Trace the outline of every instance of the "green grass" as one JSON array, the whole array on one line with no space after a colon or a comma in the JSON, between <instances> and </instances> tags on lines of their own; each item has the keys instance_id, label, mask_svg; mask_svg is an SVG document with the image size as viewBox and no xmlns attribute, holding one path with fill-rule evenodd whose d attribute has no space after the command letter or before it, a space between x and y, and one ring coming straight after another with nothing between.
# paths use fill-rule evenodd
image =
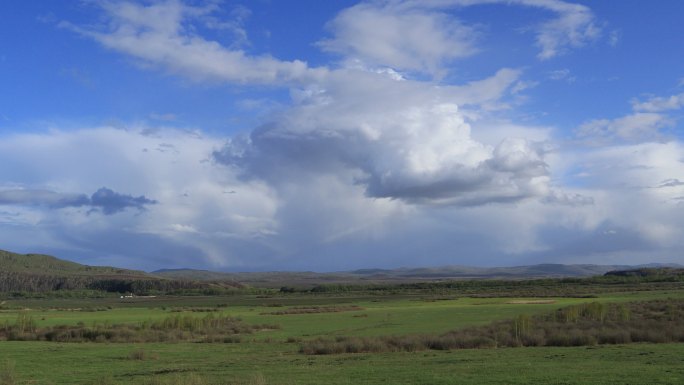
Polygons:
<instances>
[{"instance_id":1,"label":"green grass","mask_svg":"<svg viewBox=\"0 0 684 385\"><path fill-rule=\"evenodd\" d=\"M8 357L16 363L16 371L22 383L59 384L90 384L107 377L117 383L136 384L152 377L165 378L181 375L197 374L211 383L247 382L259 376L269 384L540 384L680 384L684 381L684 344L606 346L587 348L525 348L377 354L349 354L330 356L303 356L296 353L293 345L268 343L240 344L147 344L144 349L157 357L147 360L130 359L130 353L141 347L134 344L79 344L17 343L3 343L0 359Z\"/></svg>"},{"instance_id":2,"label":"green grass","mask_svg":"<svg viewBox=\"0 0 684 385\"><path fill-rule=\"evenodd\" d=\"M0 323L14 323L20 308L40 326L108 323L113 324L159 320L184 310L195 317L204 317L206 313L189 311L194 307L214 308L221 314L238 317L250 324L278 324L282 329L262 331L243 336L241 344L169 343L165 344L12 342L0 341L0 364L12 362L20 384L143 384L152 378L163 379L197 374L211 384L529 384L675 384L684 383L684 344L605 346L586 348L517 348L482 350L429 351L410 353L348 354L325 356L308 356L298 353L299 344L286 342L333 336L375 336L420 333L438 333L473 325L483 325L495 320L514 318L518 315L544 313L565 306L593 301L616 302L669 298L684 298L684 290L613 293L591 298L543 298L554 303L527 303L534 298L437 298L428 295L340 296L301 294L264 298L251 295L219 297L160 298L125 301L115 298L78 300L68 299L5 301L0 312ZM364 309L332 313L275 315L263 314L296 306L337 306L356 305ZM99 308L103 311L81 311L85 308Z\"/></svg>"},{"instance_id":3,"label":"green grass","mask_svg":"<svg viewBox=\"0 0 684 385\"><path fill-rule=\"evenodd\" d=\"M511 318L519 314L533 314L551 310L565 305L589 301L574 299L557 299L551 304L511 304L515 299L481 299L463 298L461 299L430 302L418 299L386 299L376 302L363 299L353 304L363 307L363 310L332 313L277 315L261 314L288 308L284 307L237 305L217 308L220 313L241 318L249 323L259 323L280 324L283 329L266 335L273 338L300 337L326 335L353 335L364 336L386 334L398 334L424 332L441 332L465 326L485 324L493 320ZM33 309L24 311L33 317L38 326L75 325L82 322L87 326L97 323L135 323L140 321L161 319L181 309L176 307L160 308L126 308L107 309L99 311L85 311L74 308L69 310ZM0 310L0 323L16 321L17 310ZM328 303L338 299L327 299Z\"/></svg>"}]
</instances>

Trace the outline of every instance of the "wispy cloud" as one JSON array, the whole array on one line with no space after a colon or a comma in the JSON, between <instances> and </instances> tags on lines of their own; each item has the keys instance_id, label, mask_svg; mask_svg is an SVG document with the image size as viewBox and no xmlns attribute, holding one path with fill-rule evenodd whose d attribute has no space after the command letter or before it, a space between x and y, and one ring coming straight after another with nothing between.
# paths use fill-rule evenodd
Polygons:
<instances>
[{"instance_id":1,"label":"wispy cloud","mask_svg":"<svg viewBox=\"0 0 684 385\"><path fill-rule=\"evenodd\" d=\"M654 113L635 113L616 119L598 119L589 121L582 124L576 131L578 138L585 141L589 144L596 145L601 145L617 141L628 142L636 142L658 140L663 138L661 131L662 128L671 126L672 121L662 114Z\"/></svg>"},{"instance_id":2,"label":"wispy cloud","mask_svg":"<svg viewBox=\"0 0 684 385\"><path fill-rule=\"evenodd\" d=\"M5 190L0 190L0 205L18 205L41 206L52 208L79 207L89 205L91 201L87 195L81 194L58 193L50 190L24 189L9 189Z\"/></svg>"},{"instance_id":3,"label":"wispy cloud","mask_svg":"<svg viewBox=\"0 0 684 385\"><path fill-rule=\"evenodd\" d=\"M564 69L549 71L547 75L550 80L554 80L557 81L563 80L569 83L573 83L576 81L576 77L571 75L571 71L568 69L564 68Z\"/></svg>"},{"instance_id":4,"label":"wispy cloud","mask_svg":"<svg viewBox=\"0 0 684 385\"><path fill-rule=\"evenodd\" d=\"M543 8L553 11L557 14L557 18L543 23L538 27L536 41L541 50L537 56L543 61L565 53L572 48L579 48L598 39L602 32L591 9L583 5L553 0L519 0L521 4Z\"/></svg>"},{"instance_id":5,"label":"wispy cloud","mask_svg":"<svg viewBox=\"0 0 684 385\"><path fill-rule=\"evenodd\" d=\"M588 7L559 0L441 0L443 1L364 2L341 11L328 25L333 37L319 41L318 46L327 51L341 54L346 61L359 60L370 66L388 67L399 70L429 73L439 77L445 74L445 65L454 60L470 56L479 52L478 42L483 34L476 26L466 24L444 10L486 4L516 5L539 8L552 12L556 17L532 27L536 34L536 43L540 48L539 59L546 60L598 39L601 33L593 14ZM249 42L243 25L250 13L245 7L235 7L228 19L219 19L215 14L218 9L213 2L203 6L188 5L178 1L169 0L148 5L128 2L99 2L106 17L104 24L86 27L63 21L61 26L97 41L106 47L131 56L147 64L159 65L169 71L200 80L219 80L238 83L263 84L287 84L317 81L330 70L323 68L312 68L301 60L285 61L266 55L250 55L240 48ZM198 23L209 28L225 29L233 33L233 42L225 46L202 37L192 26Z\"/></svg>"},{"instance_id":6,"label":"wispy cloud","mask_svg":"<svg viewBox=\"0 0 684 385\"><path fill-rule=\"evenodd\" d=\"M632 102L632 107L635 111L652 112L660 112L672 110L678 110L684 107L684 93L680 94L674 95L667 97L652 96L644 101L640 101L635 98Z\"/></svg>"},{"instance_id":7,"label":"wispy cloud","mask_svg":"<svg viewBox=\"0 0 684 385\"><path fill-rule=\"evenodd\" d=\"M215 5L197 6L188 5L178 1L168 0L147 5L128 2L99 2L106 18L105 24L94 27L84 27L65 21L61 22L60 26L95 40L107 48L129 55L148 64L160 65L167 70L184 75L197 80L217 80L239 83L272 84L303 81L314 78L324 72L324 69L310 69L304 61L282 61L266 55L260 56L250 56L238 48L244 44L246 38L240 23L247 16L245 11L238 12L235 20L227 25L218 21L212 14L216 9ZM231 47L226 47L214 41L207 40L195 32L191 26L193 21L208 21L211 28L230 28L238 35Z\"/></svg>"},{"instance_id":8,"label":"wispy cloud","mask_svg":"<svg viewBox=\"0 0 684 385\"><path fill-rule=\"evenodd\" d=\"M445 63L452 60L469 56L477 52L476 43L478 32L474 27L465 25L447 14L431 8L429 4L409 8L393 2L370 2L359 4L341 11L327 26L333 34L332 38L323 40L318 43L324 50L341 54L346 57L361 60L371 65L384 66L400 70L411 70L437 74L441 72Z\"/></svg>"},{"instance_id":9,"label":"wispy cloud","mask_svg":"<svg viewBox=\"0 0 684 385\"><path fill-rule=\"evenodd\" d=\"M676 187L680 186L684 186L684 182L683 182L678 179L674 178L675 179L667 179L661 182L657 187L659 188Z\"/></svg>"},{"instance_id":10,"label":"wispy cloud","mask_svg":"<svg viewBox=\"0 0 684 385\"><path fill-rule=\"evenodd\" d=\"M633 98L631 102L634 113L615 119L596 119L583 123L575 132L578 138L589 144L598 145L615 142L637 142L666 140L667 136L663 129L675 126L675 118L668 112L681 109L684 105L684 93L667 97L652 96L643 101Z\"/></svg>"},{"instance_id":11,"label":"wispy cloud","mask_svg":"<svg viewBox=\"0 0 684 385\"><path fill-rule=\"evenodd\" d=\"M515 5L538 8L554 13L555 17L535 25L526 26L536 34L536 45L541 49L537 56L541 60L547 60L566 53L572 49L579 48L596 41L602 36L602 29L591 9L585 5L558 0L411 0L407 1L371 2L369 4L380 4L387 8L393 8L407 13L418 10L434 10L474 6L485 4Z\"/></svg>"}]
</instances>

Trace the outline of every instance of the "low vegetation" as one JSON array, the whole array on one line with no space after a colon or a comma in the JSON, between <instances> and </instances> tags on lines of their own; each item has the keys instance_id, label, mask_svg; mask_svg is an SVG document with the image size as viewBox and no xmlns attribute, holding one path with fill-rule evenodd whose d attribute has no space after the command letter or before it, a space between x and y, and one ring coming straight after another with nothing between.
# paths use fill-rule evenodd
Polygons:
<instances>
[{"instance_id":1,"label":"low vegetation","mask_svg":"<svg viewBox=\"0 0 684 385\"><path fill-rule=\"evenodd\" d=\"M497 297L529 297L542 298L546 297L585 298L595 297L597 293L609 293L629 291L677 290L684 288L684 269L662 268L652 268L609 272L601 276L578 278L547 278L514 280L500 279L484 279L412 282L408 283L373 284L323 284L303 291L319 294L366 293L371 294L431 293L439 295L455 294L461 296L488 298Z\"/></svg>"},{"instance_id":2,"label":"low vegetation","mask_svg":"<svg viewBox=\"0 0 684 385\"><path fill-rule=\"evenodd\" d=\"M270 312L266 312L260 313L263 315L282 315L305 314L328 313L344 312L353 311L359 311L364 310L364 308L356 305L351 305L347 306L309 306L293 307L288 309L277 311Z\"/></svg>"},{"instance_id":3,"label":"low vegetation","mask_svg":"<svg viewBox=\"0 0 684 385\"><path fill-rule=\"evenodd\" d=\"M315 273L263 274L265 281L250 287L233 287L231 281L212 282L222 276L210 276L200 282L113 268L97 268L61 261L48 256L20 255L0 251L0 385L70 385L79 384L196 385L321 384L375 383L434 384L531 383L598 384L683 383L684 325L684 271L680 269L639 269L613 272L590 278L517 279L504 274L495 279L452 280L374 279L375 272L364 273L369 279L322 279Z\"/></svg>"},{"instance_id":4,"label":"low vegetation","mask_svg":"<svg viewBox=\"0 0 684 385\"><path fill-rule=\"evenodd\" d=\"M591 303L569 306L548 314L535 316L521 315L512 320L495 322L486 326L465 328L438 335L414 335L371 337L338 337L334 339L320 338L302 343L300 353L309 354L368 353L406 351L509 347L534 346L580 346L602 344L622 344L634 342L664 343L669 342L684 342L684 300L660 300L655 301L620 304Z\"/></svg>"},{"instance_id":5,"label":"low vegetation","mask_svg":"<svg viewBox=\"0 0 684 385\"><path fill-rule=\"evenodd\" d=\"M15 341L89 342L135 342L139 343L188 341L197 342L217 342L232 343L241 341L237 336L245 334L251 334L257 331L279 329L279 325L250 325L237 318L210 313L201 318L188 315L178 315L167 317L158 321L145 321L134 324L116 324L112 325L106 322L89 327L81 324L74 326L64 325L39 328L33 318L24 313L20 313L15 323L11 324L7 323L0 328L0 340Z\"/></svg>"}]
</instances>

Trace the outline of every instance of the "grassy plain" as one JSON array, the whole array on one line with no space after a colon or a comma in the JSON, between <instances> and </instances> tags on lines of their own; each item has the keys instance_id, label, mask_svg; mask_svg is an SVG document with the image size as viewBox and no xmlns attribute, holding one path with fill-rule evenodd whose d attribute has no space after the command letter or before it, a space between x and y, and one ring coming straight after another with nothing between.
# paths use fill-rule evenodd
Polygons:
<instances>
[{"instance_id":1,"label":"grassy plain","mask_svg":"<svg viewBox=\"0 0 684 385\"><path fill-rule=\"evenodd\" d=\"M511 319L520 314L533 315L584 302L619 302L655 299L684 298L684 289L598 293L594 298L478 298L420 294L370 295L335 294L319 295L308 293L261 295L238 295L219 297L187 297L72 299L29 299L0 301L0 324L14 322L20 313L32 317L38 327L62 325L134 324L159 320L177 314L203 317L209 312L237 317L249 324L278 324L280 328L242 336L240 343L67 343L24 341L0 341L0 364L8 362L14 365L16 384L143 384L153 378L191 383L190 376L197 375L210 384L523 384L535 383L556 384L684 384L684 344L642 344L564 348L548 347L407 352L310 356L299 353L299 342L319 337L399 335L417 333L439 333L474 325L483 325L495 320ZM308 307L349 308L352 304L359 309L348 311L276 315L278 311Z\"/></svg>"},{"instance_id":2,"label":"grassy plain","mask_svg":"<svg viewBox=\"0 0 684 385\"><path fill-rule=\"evenodd\" d=\"M136 383L153 376L168 378L198 374L210 383L315 384L681 384L684 380L684 344L635 345L561 348L523 348L435 351L411 353L352 354L325 356L305 356L296 352L296 345L275 343L201 344L188 343L172 344L148 344L143 349L157 357L147 360L133 360L129 358L130 353L141 347L134 344L70 344L6 342L2 344L2 352L16 361L16 369L24 383L57 384L103 384L108 380L121 384Z\"/></svg>"}]
</instances>

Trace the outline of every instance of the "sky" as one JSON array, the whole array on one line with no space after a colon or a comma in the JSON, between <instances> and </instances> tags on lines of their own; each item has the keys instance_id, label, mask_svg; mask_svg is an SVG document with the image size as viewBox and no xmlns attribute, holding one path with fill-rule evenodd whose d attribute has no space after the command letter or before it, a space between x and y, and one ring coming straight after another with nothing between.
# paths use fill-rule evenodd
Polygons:
<instances>
[{"instance_id":1,"label":"sky","mask_svg":"<svg viewBox=\"0 0 684 385\"><path fill-rule=\"evenodd\" d=\"M548 263L638 264L655 262L684 263L684 44L684 1L573 1L553 0L205 1L29 0L0 3L0 249L23 253L45 253L91 265L108 265L147 270L184 267L230 271L291 270L333 271L375 267L462 265L506 266Z\"/></svg>"}]
</instances>

